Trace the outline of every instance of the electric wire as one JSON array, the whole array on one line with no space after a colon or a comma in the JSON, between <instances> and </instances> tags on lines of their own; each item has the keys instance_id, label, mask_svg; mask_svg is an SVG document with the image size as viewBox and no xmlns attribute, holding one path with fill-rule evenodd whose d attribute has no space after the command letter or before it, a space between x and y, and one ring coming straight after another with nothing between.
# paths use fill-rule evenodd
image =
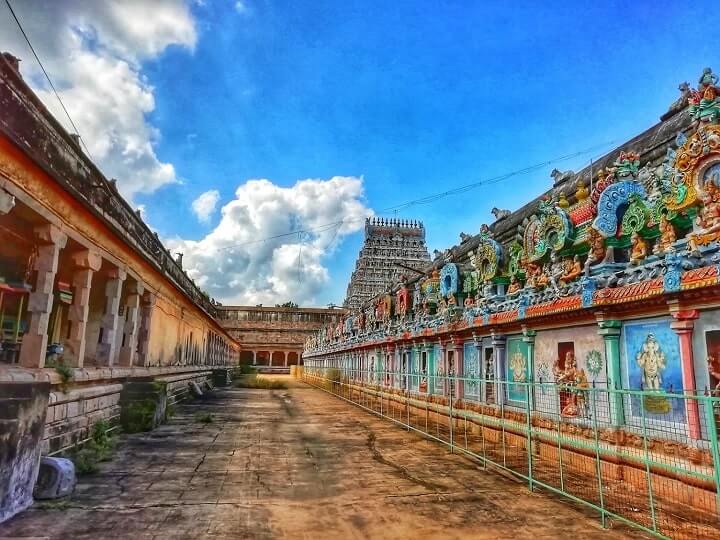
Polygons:
<instances>
[{"instance_id":1,"label":"electric wire","mask_svg":"<svg viewBox=\"0 0 720 540\"><path fill-rule=\"evenodd\" d=\"M92 156L78 129L65 106L50 77L38 55L13 8L9 0L4 0L21 33L28 45L33 55L40 67L51 88L61 107L68 119L75 132L78 136L80 141L91 160L92 160Z\"/></svg>"},{"instance_id":2,"label":"electric wire","mask_svg":"<svg viewBox=\"0 0 720 540\"><path fill-rule=\"evenodd\" d=\"M447 197L467 192L482 186L495 184L515 176L529 173L553 164L569 160L590 153L607 146L618 143L617 139L595 145L586 149L535 164L490 178L481 180L442 192L429 195L384 208L378 211L376 215L384 215L407 209L414 206L430 204ZM217 252L292 236L299 233L324 232L333 227L339 227L344 224L364 221L366 216L356 218L348 218L310 228L288 232L256 240L232 244L216 248Z\"/></svg>"}]
</instances>

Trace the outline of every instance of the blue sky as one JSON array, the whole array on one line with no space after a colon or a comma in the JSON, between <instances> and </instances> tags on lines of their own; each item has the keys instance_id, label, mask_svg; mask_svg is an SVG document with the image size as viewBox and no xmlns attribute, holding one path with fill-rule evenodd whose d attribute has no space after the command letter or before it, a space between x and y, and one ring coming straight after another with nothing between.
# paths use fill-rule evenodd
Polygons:
<instances>
[{"instance_id":1,"label":"blue sky","mask_svg":"<svg viewBox=\"0 0 720 540\"><path fill-rule=\"evenodd\" d=\"M157 135L153 148L159 162L172 164L178 183L166 183L150 193L133 193L133 201L144 206L149 223L165 238L177 238L174 245L198 255L221 222L220 207L236 199L236 190L250 179L267 179L277 188L292 188L298 180L361 176L365 198L353 196L375 211L401 202L504 173L612 140L623 141L653 125L678 95L677 84L685 79L694 86L705 65L720 67L711 32L718 21L715 4L707 2L527 2L315 1L287 3L275 0L207 0L185 6L194 32L136 60L136 70L155 100L143 115ZM430 250L456 244L459 232L478 232L481 223L491 222L491 207L515 209L550 186L550 169L580 168L589 156L405 211L399 216L424 220ZM319 246L312 260L320 280L314 290L298 291L300 301L321 304L342 301L363 233L347 231ZM218 205L203 223L192 213L192 201L209 189L219 191ZM214 294L232 298L231 289L249 287L256 277L243 274L220 286L216 277L202 282ZM261 298L294 299L292 285ZM263 238L263 230L256 230L252 239ZM197 265L198 276L208 271Z\"/></svg>"}]
</instances>

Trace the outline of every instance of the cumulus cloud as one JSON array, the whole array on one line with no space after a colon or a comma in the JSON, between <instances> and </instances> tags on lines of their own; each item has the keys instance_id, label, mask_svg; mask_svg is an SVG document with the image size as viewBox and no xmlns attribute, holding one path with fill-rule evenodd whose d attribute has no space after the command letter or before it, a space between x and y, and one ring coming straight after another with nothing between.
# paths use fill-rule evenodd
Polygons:
<instances>
[{"instance_id":1,"label":"cumulus cloud","mask_svg":"<svg viewBox=\"0 0 720 540\"><path fill-rule=\"evenodd\" d=\"M171 250L184 252L183 263L190 276L216 299L226 304L271 305L288 301L309 305L315 304L318 295L329 280L329 273L324 263L328 255L334 251L347 235L363 229L364 219L373 213L364 203L362 178L337 176L329 179L307 179L299 181L290 187L281 187L266 179L249 180L237 188L234 200L222 206L220 222L208 235L198 241L173 238L165 241ZM288 235L288 231L308 231Z\"/></svg>"},{"instance_id":2,"label":"cumulus cloud","mask_svg":"<svg viewBox=\"0 0 720 540\"><path fill-rule=\"evenodd\" d=\"M215 211L220 195L218 190L210 190L203 193L192 202L192 209L199 220L204 223L208 222L210 218Z\"/></svg>"},{"instance_id":3,"label":"cumulus cloud","mask_svg":"<svg viewBox=\"0 0 720 540\"><path fill-rule=\"evenodd\" d=\"M141 74L142 62L156 58L169 46L176 45L192 50L197 40L195 25L187 4L181 0L100 0L92 2L81 0L27 0L14 3L15 11L60 94L92 157L107 176L116 178L121 192L130 200L136 193L151 193L163 185L178 182L173 165L160 161L153 147L161 134L145 118L155 107L152 85ZM0 18L0 49L11 52L22 59L21 71L47 107L69 131L73 129L48 85L9 13L5 12Z\"/></svg>"}]
</instances>

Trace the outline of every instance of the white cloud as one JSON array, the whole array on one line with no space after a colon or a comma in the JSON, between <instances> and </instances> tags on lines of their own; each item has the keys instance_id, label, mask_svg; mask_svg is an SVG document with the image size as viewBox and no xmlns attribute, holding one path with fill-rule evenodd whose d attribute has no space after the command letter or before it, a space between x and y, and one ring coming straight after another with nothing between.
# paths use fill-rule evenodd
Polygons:
<instances>
[{"instance_id":1,"label":"white cloud","mask_svg":"<svg viewBox=\"0 0 720 540\"><path fill-rule=\"evenodd\" d=\"M220 198L219 190L210 190L203 193L192 202L192 210L201 222L208 222L210 218L215 211L218 202Z\"/></svg>"},{"instance_id":2,"label":"white cloud","mask_svg":"<svg viewBox=\"0 0 720 540\"><path fill-rule=\"evenodd\" d=\"M272 305L288 301L309 305L317 302L317 297L329 280L329 273L324 263L327 256L333 252L346 236L363 229L365 217L373 214L363 201L363 178L337 176L328 180L316 179L301 180L291 187L280 187L265 179L250 180L238 187L235 193L236 198L222 207L220 223L208 235L198 241L175 238L165 241L171 250L184 252L183 264L192 278L215 298L226 304ZM300 240L298 233L271 240L267 238L298 230L311 230Z\"/></svg>"},{"instance_id":3,"label":"white cloud","mask_svg":"<svg viewBox=\"0 0 720 540\"><path fill-rule=\"evenodd\" d=\"M241 0L237 0L235 3L235 8L238 13L245 14L249 11L245 1Z\"/></svg>"},{"instance_id":4,"label":"white cloud","mask_svg":"<svg viewBox=\"0 0 720 540\"><path fill-rule=\"evenodd\" d=\"M150 193L162 186L178 181L172 164L160 161L153 147L161 135L145 118L155 107L152 85L141 74L141 62L157 58L168 46L177 45L193 50L197 39L195 25L187 4L180 0L107 0L88 2L81 0L59 0L52 2L41 0L14 2L15 11L60 94L92 157L107 176L117 178L120 191L130 200L136 193ZM3 4L0 8L0 49L14 54L22 59L21 71L47 107L69 131L73 130L57 100L50 90L16 25Z\"/></svg>"}]
</instances>

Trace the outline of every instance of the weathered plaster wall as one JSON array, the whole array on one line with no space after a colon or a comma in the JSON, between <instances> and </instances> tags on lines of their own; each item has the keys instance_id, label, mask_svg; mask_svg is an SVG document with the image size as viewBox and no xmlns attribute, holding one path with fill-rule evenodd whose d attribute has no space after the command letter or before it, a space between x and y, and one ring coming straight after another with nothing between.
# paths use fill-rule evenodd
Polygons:
<instances>
[{"instance_id":1,"label":"weathered plaster wall","mask_svg":"<svg viewBox=\"0 0 720 540\"><path fill-rule=\"evenodd\" d=\"M0 380L0 523L25 509L33 503L32 494L37 476L41 447L40 443L45 422L50 384L46 382L9 382Z\"/></svg>"},{"instance_id":2,"label":"weathered plaster wall","mask_svg":"<svg viewBox=\"0 0 720 540\"><path fill-rule=\"evenodd\" d=\"M588 354L592 351L600 352L603 359L602 369L594 379L597 386L605 386L607 382L607 377L603 338L598 333L598 325L587 325L554 330L544 330L538 331L535 340L534 381L554 382L554 377L552 371L554 365L558 358L558 343L573 343L578 368L585 370L589 382L593 381L592 370L588 369Z\"/></svg>"}]
</instances>

